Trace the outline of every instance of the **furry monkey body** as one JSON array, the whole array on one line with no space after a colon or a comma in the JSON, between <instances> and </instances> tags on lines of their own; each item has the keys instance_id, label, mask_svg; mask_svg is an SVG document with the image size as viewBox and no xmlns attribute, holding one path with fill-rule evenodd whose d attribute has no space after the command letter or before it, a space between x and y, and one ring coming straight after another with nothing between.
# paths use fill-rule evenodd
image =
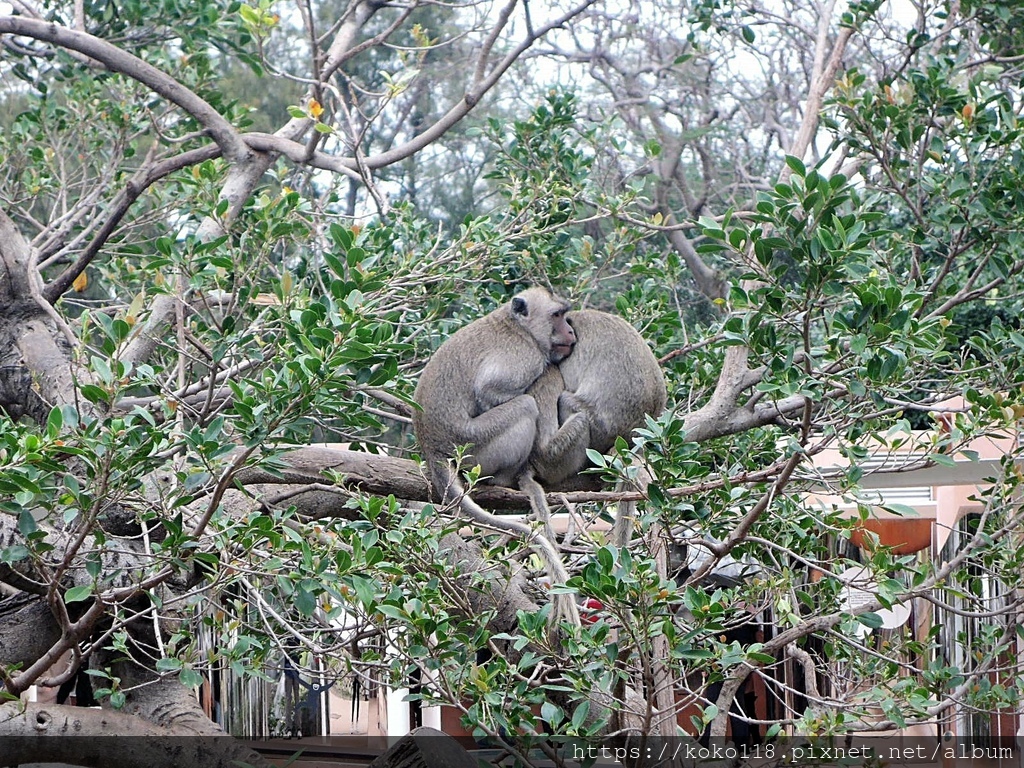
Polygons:
<instances>
[{"instance_id":1,"label":"furry monkey body","mask_svg":"<svg viewBox=\"0 0 1024 768\"><path fill-rule=\"evenodd\" d=\"M530 389L540 412L537 440L530 462L537 479L547 486L560 484L588 465L587 449L607 453L619 436L627 438L634 429L644 424L647 415L656 416L664 410L667 398L666 384L660 365L643 338L628 322L618 316L595 310L572 311L567 318L576 333L577 343L571 355L557 366L552 366ZM618 546L624 546L630 533L631 512L620 508L613 539Z\"/></svg>"},{"instance_id":2,"label":"furry monkey body","mask_svg":"<svg viewBox=\"0 0 1024 768\"><path fill-rule=\"evenodd\" d=\"M527 390L552 363L557 363L569 356L576 342L575 334L564 318L570 305L541 288L531 288L516 295L510 302L454 333L432 356L421 376L413 398L421 408L413 414L413 427L428 466L435 496L446 502L452 499L447 492L448 463L460 446L470 446L469 464L480 464L481 475L490 477L490 483L511 486L525 468L537 434L537 404Z\"/></svg>"},{"instance_id":3,"label":"furry monkey body","mask_svg":"<svg viewBox=\"0 0 1024 768\"><path fill-rule=\"evenodd\" d=\"M530 543L542 557L553 582L564 584L569 576L550 536L539 535L525 523L492 515L469 498L450 462L461 446L469 446L468 466L477 464L489 483L511 486L518 482L530 484L528 461L537 437L539 407L527 390L552 365L571 355L577 337L565 318L570 305L537 286L517 294L510 302L456 332L434 353L422 373L413 398L420 407L413 415L413 425L428 472L434 495L444 504L457 504L461 512L478 523L519 536ZM579 623L578 614L570 596L558 595L555 601L556 616ZM544 510L535 510L545 520Z\"/></svg>"}]
</instances>

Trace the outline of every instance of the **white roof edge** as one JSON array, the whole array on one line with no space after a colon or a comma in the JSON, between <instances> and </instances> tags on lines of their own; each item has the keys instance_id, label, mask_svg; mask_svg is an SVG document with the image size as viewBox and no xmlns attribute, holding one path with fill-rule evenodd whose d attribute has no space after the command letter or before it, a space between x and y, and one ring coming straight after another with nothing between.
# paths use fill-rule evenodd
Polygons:
<instances>
[{"instance_id":1,"label":"white roof edge","mask_svg":"<svg viewBox=\"0 0 1024 768\"><path fill-rule=\"evenodd\" d=\"M1002 474L1000 459L982 459L977 461L957 461L955 466L935 466L891 472L876 471L865 474L857 485L864 489L878 489L935 486L977 485L986 483ZM809 490L816 492L828 492L829 488L823 483L813 483ZM830 467L821 467L821 472L826 478L836 471Z\"/></svg>"}]
</instances>

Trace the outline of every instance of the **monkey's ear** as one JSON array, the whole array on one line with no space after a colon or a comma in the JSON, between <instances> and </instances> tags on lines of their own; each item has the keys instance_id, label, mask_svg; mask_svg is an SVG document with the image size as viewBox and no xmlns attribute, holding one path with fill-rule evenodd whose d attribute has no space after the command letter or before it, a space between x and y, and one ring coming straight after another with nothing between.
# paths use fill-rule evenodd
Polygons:
<instances>
[{"instance_id":1,"label":"monkey's ear","mask_svg":"<svg viewBox=\"0 0 1024 768\"><path fill-rule=\"evenodd\" d=\"M514 314L524 315L524 316L528 314L527 302L522 297L514 297L512 300L512 310Z\"/></svg>"}]
</instances>

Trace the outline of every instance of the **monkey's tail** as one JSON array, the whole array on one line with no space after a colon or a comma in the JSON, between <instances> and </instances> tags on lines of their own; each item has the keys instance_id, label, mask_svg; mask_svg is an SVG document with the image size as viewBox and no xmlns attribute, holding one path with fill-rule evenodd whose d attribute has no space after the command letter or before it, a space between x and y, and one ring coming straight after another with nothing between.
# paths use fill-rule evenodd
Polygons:
<instances>
[{"instance_id":1,"label":"monkey's tail","mask_svg":"<svg viewBox=\"0 0 1024 768\"><path fill-rule=\"evenodd\" d=\"M619 549L628 548L631 539L636 527L637 501L623 501L616 502L616 508L611 536L612 543ZM621 492L633 490L646 494L649 485L654 481L650 471L634 457L633 464L637 469L635 477L630 480L620 480L616 485L616 490Z\"/></svg>"},{"instance_id":2,"label":"monkey's tail","mask_svg":"<svg viewBox=\"0 0 1024 768\"><path fill-rule=\"evenodd\" d=\"M545 490L535 478L532 470L525 470L518 480L519 489L528 496L534 518L542 524L544 534L552 544L556 541L554 530L551 525L551 512L546 500Z\"/></svg>"},{"instance_id":3,"label":"monkey's tail","mask_svg":"<svg viewBox=\"0 0 1024 768\"><path fill-rule=\"evenodd\" d=\"M531 505L543 524L543 530L534 529L520 521L497 516L480 507L467 493L458 477L446 466L446 490L443 494L446 502L456 501L460 509L466 516L482 525L517 536L534 549L544 562L552 586L564 586L569 578L567 569L554 543L554 537L550 527L549 514L542 516L548 510L542 487L530 476L529 480L537 488L543 509L542 513L537 507L536 493L523 487L522 479L519 486L530 496ZM574 627L581 627L579 612L572 594L559 593L552 596L553 622L569 621Z\"/></svg>"}]
</instances>

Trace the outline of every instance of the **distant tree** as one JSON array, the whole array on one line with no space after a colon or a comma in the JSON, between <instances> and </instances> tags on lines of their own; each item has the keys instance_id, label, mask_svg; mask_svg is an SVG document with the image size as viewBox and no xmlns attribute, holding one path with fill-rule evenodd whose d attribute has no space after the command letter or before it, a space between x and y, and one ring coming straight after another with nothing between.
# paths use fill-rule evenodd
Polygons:
<instances>
[{"instance_id":1,"label":"distant tree","mask_svg":"<svg viewBox=\"0 0 1024 768\"><path fill-rule=\"evenodd\" d=\"M949 559L923 560L875 544L862 529L877 501L862 488L869 461L913 447L915 463L946 467L977 437L1013 434L1024 417L1023 336L1013 322L968 323L970 313L1017 314L1021 270L1020 61L1008 54L1003 3L921 4L917 19L894 18L887 3L648 3L617 9L593 2L503 5L353 2L283 5L18 3L0 19L4 115L0 122L0 599L1 735L8 760L171 765L162 741L141 752L69 755L59 739L38 739L67 717L81 735L216 734L193 695L211 667L250 676L288 654L300 669L307 657L402 688L418 674L423 701L460 708L465 725L527 764L534 749L678 732L679 724L719 739L747 723L763 738L834 735L946 721L963 708L995 713L1018 702L1021 558L1018 452L977 498L980 515ZM626 315L655 345L670 383L671 409L597 463L603 477L628 481L619 490L552 493L575 521L560 547L573 578L565 586L596 609L583 626L550 631L548 598L524 542L466 529L454 511L429 505L408 427L412 387L422 363L446 336L529 282L552 284L576 301ZM883 644L864 641L886 607L955 611L984 636L971 658L953 659L938 632L893 631ZM32 684L61 685L84 673L104 711L14 700ZM622 499L640 502L635 539L620 552L589 524ZM196 741L194 763L259 759L230 740ZM737 703L754 677L778 700L766 722ZM870 598L851 606L841 573L858 564L871 576ZM500 510L526 507L518 492L474 486L474 499ZM855 515L806 501L813 489L846 497ZM836 447L850 466L825 473L813 459ZM516 70L527 54L565 65ZM636 460L653 476L646 491L636 486ZM928 429L908 436L912 411ZM308 445L346 441L346 452Z\"/></svg>"}]
</instances>

